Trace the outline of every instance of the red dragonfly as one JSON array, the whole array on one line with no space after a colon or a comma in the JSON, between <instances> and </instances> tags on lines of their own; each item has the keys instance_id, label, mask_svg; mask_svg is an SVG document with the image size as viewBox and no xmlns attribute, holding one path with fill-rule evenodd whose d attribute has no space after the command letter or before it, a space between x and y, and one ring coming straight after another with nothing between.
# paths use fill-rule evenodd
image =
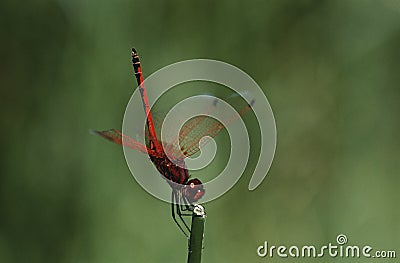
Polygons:
<instances>
[{"instance_id":1,"label":"red dragonfly","mask_svg":"<svg viewBox=\"0 0 400 263\"><path fill-rule=\"evenodd\" d=\"M188 171L185 165L185 158L192 156L199 151L201 146L207 143L209 139L217 135L224 127L221 123L204 115L198 116L191 119L183 126L179 134L179 144L180 150L170 144L164 144L172 146L164 148L160 140L158 139L153 119L151 108L149 103L142 73L142 69L138 54L134 48L132 48L132 61L135 75L142 100L145 113L147 117L147 130L146 134L147 142L147 146L141 143L124 134L117 130L113 129L102 131L93 131L97 134L117 144L125 146L139 151L148 155L158 171L170 185L172 189L171 203L173 219L182 232L188 237L183 228L190 232L189 228L182 216L191 215L183 213L183 211L193 211L193 205L205 194L205 190L200 180L196 178L191 179ZM239 113L240 116L250 110L254 102L254 99L250 104L243 108ZM184 227L177 220L175 213L177 213ZM171 158L172 155L173 160L168 159L166 151ZM204 136L208 136L205 140L201 140Z\"/></svg>"}]
</instances>

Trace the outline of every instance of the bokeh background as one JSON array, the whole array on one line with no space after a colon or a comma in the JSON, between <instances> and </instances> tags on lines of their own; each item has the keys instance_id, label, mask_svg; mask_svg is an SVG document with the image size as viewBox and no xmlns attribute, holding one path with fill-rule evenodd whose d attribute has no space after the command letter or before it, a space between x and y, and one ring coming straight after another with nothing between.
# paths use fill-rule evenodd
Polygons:
<instances>
[{"instance_id":1,"label":"bokeh background","mask_svg":"<svg viewBox=\"0 0 400 263\"><path fill-rule=\"evenodd\" d=\"M400 114L400 4L397 0L301 1L276 0L268 1L105 1L50 0L17 2L7 0L0 3L1 48L0 73L1 78L0 131L1 152L0 167L0 262L185 262L187 242L170 217L169 205L152 197L133 180L125 162L122 149L90 134L89 129L120 128L125 107L135 86L130 63L130 47L135 46L140 52L144 66L145 76L171 63L191 58L213 58L236 65L252 76L264 90L274 111L277 125L278 139L275 159L266 180L253 193L246 190L251 174L251 164L238 184L224 196L206 205L207 217L203 262L345 262L343 258L298 259L258 258L256 248L265 241L274 245L311 244L320 246L334 241L339 233L347 234L350 244L363 246L367 244L377 249L395 250L400 258L399 198ZM249 120L249 130L258 128ZM367 262L364 257L350 262Z\"/></svg>"}]
</instances>

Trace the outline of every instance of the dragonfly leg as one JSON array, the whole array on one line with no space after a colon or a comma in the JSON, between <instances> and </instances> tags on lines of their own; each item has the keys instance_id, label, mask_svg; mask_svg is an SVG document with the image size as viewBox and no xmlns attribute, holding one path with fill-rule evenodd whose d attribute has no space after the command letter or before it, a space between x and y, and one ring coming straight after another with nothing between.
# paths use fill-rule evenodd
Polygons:
<instances>
[{"instance_id":1,"label":"dragonfly leg","mask_svg":"<svg viewBox=\"0 0 400 263\"><path fill-rule=\"evenodd\" d=\"M176 210L179 217L181 221L182 221L186 228L189 232L190 234L190 229L186 223L182 216L190 216L193 214L188 214L182 213L181 208L182 207L181 200L184 200L184 197L180 196L179 195L178 197L179 193L175 193L175 197L177 201L176 206ZM179 198L180 197L182 198Z\"/></svg>"},{"instance_id":2,"label":"dragonfly leg","mask_svg":"<svg viewBox=\"0 0 400 263\"><path fill-rule=\"evenodd\" d=\"M171 204L171 210L173 219L178 227L181 231L187 238L189 237L187 233L184 230L181 225L178 221L176 217L175 210L175 204L176 205L176 212L178 215L180 219L184 224L186 228L189 232L190 234L190 230L187 225L185 221L183 220L179 206L179 204L176 204L175 203L175 201L178 201L177 195L176 191L172 191Z\"/></svg>"},{"instance_id":3,"label":"dragonfly leg","mask_svg":"<svg viewBox=\"0 0 400 263\"><path fill-rule=\"evenodd\" d=\"M181 221L182 221L185 226L185 227L189 232L190 234L190 230L188 226L182 216L190 216L193 214L188 214L182 213L181 208L180 210L180 205L178 204L176 204L177 213Z\"/></svg>"},{"instance_id":4,"label":"dragonfly leg","mask_svg":"<svg viewBox=\"0 0 400 263\"><path fill-rule=\"evenodd\" d=\"M194 206L189 204L186 198L183 195L182 199L184 203L185 204L181 204L181 211L188 211L193 212L194 208ZM191 216L193 214L191 213L189 214L184 214L187 215Z\"/></svg>"},{"instance_id":5,"label":"dragonfly leg","mask_svg":"<svg viewBox=\"0 0 400 263\"><path fill-rule=\"evenodd\" d=\"M194 208L188 205L180 205L181 215L184 216L192 216L192 213ZM187 212L188 211L191 213L185 213L183 212Z\"/></svg>"}]
</instances>

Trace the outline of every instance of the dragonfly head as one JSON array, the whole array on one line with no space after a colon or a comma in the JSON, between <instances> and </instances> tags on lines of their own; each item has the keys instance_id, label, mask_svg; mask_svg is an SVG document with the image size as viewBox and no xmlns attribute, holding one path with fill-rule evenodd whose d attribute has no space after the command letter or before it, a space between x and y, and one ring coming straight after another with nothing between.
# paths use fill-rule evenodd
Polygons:
<instances>
[{"instance_id":1,"label":"dragonfly head","mask_svg":"<svg viewBox=\"0 0 400 263\"><path fill-rule=\"evenodd\" d=\"M198 201L204 194L205 192L205 190L200 180L198 179L192 179L188 181L183 190L183 193L184 195L188 200L191 204Z\"/></svg>"}]
</instances>

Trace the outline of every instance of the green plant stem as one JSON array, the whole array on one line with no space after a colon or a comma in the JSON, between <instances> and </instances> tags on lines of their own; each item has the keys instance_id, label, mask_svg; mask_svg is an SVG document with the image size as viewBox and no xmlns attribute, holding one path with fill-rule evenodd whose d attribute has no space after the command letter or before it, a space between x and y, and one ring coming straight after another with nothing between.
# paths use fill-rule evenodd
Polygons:
<instances>
[{"instance_id":1,"label":"green plant stem","mask_svg":"<svg viewBox=\"0 0 400 263\"><path fill-rule=\"evenodd\" d=\"M203 249L204 228L206 215L204 208L200 205L196 205L193 211L191 229L190 239L189 240L188 263L200 263L202 255Z\"/></svg>"}]
</instances>

